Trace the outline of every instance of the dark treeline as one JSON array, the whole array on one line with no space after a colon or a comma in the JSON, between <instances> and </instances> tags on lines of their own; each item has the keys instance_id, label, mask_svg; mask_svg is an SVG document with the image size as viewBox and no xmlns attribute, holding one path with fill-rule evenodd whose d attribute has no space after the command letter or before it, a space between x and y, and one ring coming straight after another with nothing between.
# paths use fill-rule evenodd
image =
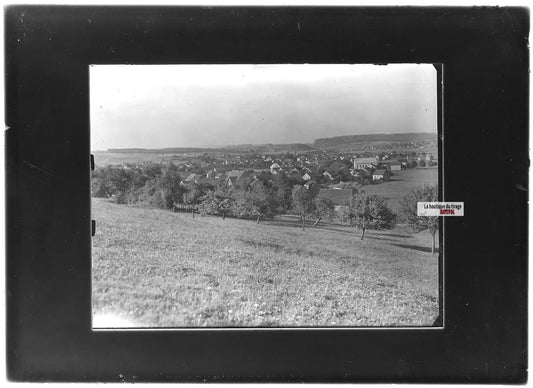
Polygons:
<instances>
[{"instance_id":1,"label":"dark treeline","mask_svg":"<svg viewBox=\"0 0 533 388\"><path fill-rule=\"evenodd\" d=\"M134 166L109 166L95 170L92 179L92 192L94 197L113 198L117 204L142 204L163 209L196 211L202 214L217 215L224 217L251 218L259 220L264 219L270 219L277 214L286 214L292 210L292 190L295 185L304 184L300 180L291 178L283 174L273 174L265 171L258 173L251 172L233 184L229 184L226 175L218 180L201 179L190 182L185 182L174 164L170 163L165 165L159 164L144 165L140 167ZM309 190L310 196L314 198L318 191L318 186Z\"/></svg>"}]
</instances>

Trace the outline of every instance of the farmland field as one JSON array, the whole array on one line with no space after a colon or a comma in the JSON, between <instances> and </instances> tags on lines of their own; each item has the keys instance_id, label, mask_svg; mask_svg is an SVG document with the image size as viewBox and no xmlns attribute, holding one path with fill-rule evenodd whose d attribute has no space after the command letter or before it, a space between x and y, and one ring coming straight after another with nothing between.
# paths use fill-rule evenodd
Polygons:
<instances>
[{"instance_id":1,"label":"farmland field","mask_svg":"<svg viewBox=\"0 0 533 388\"><path fill-rule=\"evenodd\" d=\"M394 171L389 181L378 184L366 185L362 187L362 190L369 194L375 194L384 197L392 208L397 211L399 208L400 199L414 187L421 186L425 184L433 185L438 183L438 168L415 168L398 171Z\"/></svg>"},{"instance_id":2,"label":"farmland field","mask_svg":"<svg viewBox=\"0 0 533 388\"><path fill-rule=\"evenodd\" d=\"M93 217L97 222L97 231L93 239L92 268L94 326L106 327L106 321L101 317L113 317L118 326L156 327L237 327L308 326L430 326L438 316L438 255L429 254L431 237L427 231L412 235L400 227L386 232L368 232L365 240L361 241L356 230L338 225L324 224L302 231L295 220L285 216L257 224L253 221L199 216L192 218L190 214L116 204L106 199L93 199Z\"/></svg>"},{"instance_id":3,"label":"farmland field","mask_svg":"<svg viewBox=\"0 0 533 388\"><path fill-rule=\"evenodd\" d=\"M175 163L180 162L180 155L176 155L169 153L116 153L104 151L92 151L95 158L95 165L98 167L103 167L107 165L114 165L126 163L164 163L171 160Z\"/></svg>"}]
</instances>

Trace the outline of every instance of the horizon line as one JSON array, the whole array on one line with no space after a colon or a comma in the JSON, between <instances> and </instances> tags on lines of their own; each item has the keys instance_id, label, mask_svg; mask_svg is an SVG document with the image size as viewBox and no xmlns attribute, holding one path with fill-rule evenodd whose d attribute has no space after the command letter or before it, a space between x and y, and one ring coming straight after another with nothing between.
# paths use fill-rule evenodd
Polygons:
<instances>
[{"instance_id":1,"label":"horizon line","mask_svg":"<svg viewBox=\"0 0 533 388\"><path fill-rule=\"evenodd\" d=\"M347 135L342 135L320 138L315 139L312 143L299 142L291 143L251 143L231 144L212 146L206 146L202 145L194 146L177 146L153 148L137 147L113 147L102 150L103 149L95 150L91 150L91 152L108 152L111 150L138 150L155 151L160 150L183 149L206 149L206 150L232 147L259 146L274 145L272 146L294 145L299 144L313 146L315 141L324 139L328 139L357 136L369 136L392 135L409 135L434 134L438 139L438 133L428 132L400 132L396 133L374 133Z\"/></svg>"}]
</instances>

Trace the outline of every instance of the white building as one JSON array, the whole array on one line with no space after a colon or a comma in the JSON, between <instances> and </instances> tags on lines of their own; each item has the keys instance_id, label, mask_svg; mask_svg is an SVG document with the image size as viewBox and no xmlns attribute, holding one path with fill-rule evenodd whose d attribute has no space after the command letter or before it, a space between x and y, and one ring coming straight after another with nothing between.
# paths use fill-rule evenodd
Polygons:
<instances>
[{"instance_id":1,"label":"white building","mask_svg":"<svg viewBox=\"0 0 533 388\"><path fill-rule=\"evenodd\" d=\"M354 169L357 170L365 168L374 168L378 165L378 161L377 157L373 157L369 158L355 158L354 161Z\"/></svg>"}]
</instances>

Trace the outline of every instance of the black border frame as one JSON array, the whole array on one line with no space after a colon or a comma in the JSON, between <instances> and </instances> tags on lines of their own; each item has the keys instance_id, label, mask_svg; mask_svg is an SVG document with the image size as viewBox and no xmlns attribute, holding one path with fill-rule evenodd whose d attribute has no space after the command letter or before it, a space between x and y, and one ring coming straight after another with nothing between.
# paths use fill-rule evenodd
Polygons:
<instances>
[{"instance_id":1,"label":"black border frame","mask_svg":"<svg viewBox=\"0 0 533 388\"><path fill-rule=\"evenodd\" d=\"M526 382L527 375L527 229L529 62L528 46L529 10L525 8L375 7L175 7L12 6L5 9L6 153L6 334L8 378L18 381L196 381L433 382ZM201 331L97 332L91 330L90 287L91 247L88 64L126 63L308 63L442 63L444 67L444 162L442 175L446 201L465 201L465 216L446 219L445 300L446 325L444 330L379 330Z\"/></svg>"}]
</instances>

